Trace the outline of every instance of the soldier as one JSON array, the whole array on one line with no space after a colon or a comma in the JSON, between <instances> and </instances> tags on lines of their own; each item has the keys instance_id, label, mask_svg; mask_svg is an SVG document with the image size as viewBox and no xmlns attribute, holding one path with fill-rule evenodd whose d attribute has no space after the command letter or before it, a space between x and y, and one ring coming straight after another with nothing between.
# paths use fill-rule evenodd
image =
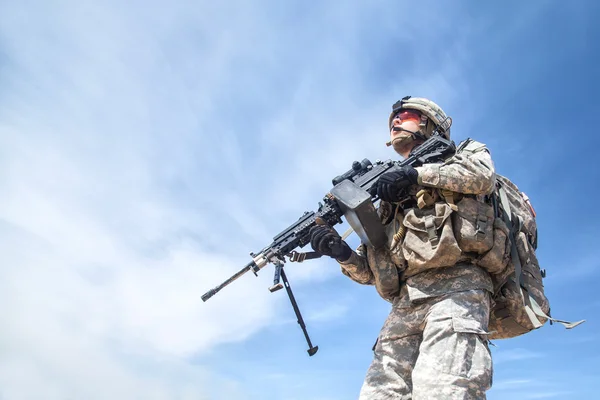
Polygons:
<instances>
[{"instance_id":1,"label":"soldier","mask_svg":"<svg viewBox=\"0 0 600 400\"><path fill-rule=\"evenodd\" d=\"M492 385L492 360L488 345L488 324L493 286L490 274L503 267L492 262L480 262L493 246L493 210L488 199L495 186L495 170L489 151L484 144L469 139L458 145L456 154L440 164L426 164L417 168L408 167L382 175L374 189L381 200L378 212L388 235L387 247L375 248L361 244L354 252L332 227L317 225L311 229L311 245L314 251L338 260L343 274L361 284L374 285L381 296L392 303L392 309L380 332L374 350L374 357L360 392L360 400L416 399L485 399L485 393ZM404 158L434 133L449 139L451 121L437 104L427 99L407 96L395 104L389 118L390 140L387 144Z\"/></svg>"}]
</instances>

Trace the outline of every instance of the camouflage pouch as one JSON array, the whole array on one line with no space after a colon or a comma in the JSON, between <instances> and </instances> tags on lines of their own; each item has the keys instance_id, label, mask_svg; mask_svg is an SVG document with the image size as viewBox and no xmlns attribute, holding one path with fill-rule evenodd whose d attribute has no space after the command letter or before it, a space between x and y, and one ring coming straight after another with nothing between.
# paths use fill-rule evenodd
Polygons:
<instances>
[{"instance_id":1,"label":"camouflage pouch","mask_svg":"<svg viewBox=\"0 0 600 400\"><path fill-rule=\"evenodd\" d=\"M505 270L510 259L510 248L509 229L501 218L495 218L493 225L493 244L491 249L476 260L475 263L486 270L491 274L498 274Z\"/></svg>"},{"instance_id":2,"label":"camouflage pouch","mask_svg":"<svg viewBox=\"0 0 600 400\"><path fill-rule=\"evenodd\" d=\"M411 276L428 269L455 265L461 255L461 250L456 240L453 232L451 215L453 211L447 203L439 202L432 207L422 209L416 208L410 209L404 217L403 224L406 228L406 235L402 244L402 251L407 264L406 277Z\"/></svg>"},{"instance_id":3,"label":"camouflage pouch","mask_svg":"<svg viewBox=\"0 0 600 400\"><path fill-rule=\"evenodd\" d=\"M490 250L494 243L494 211L492 206L487 204L472 197L465 197L456 204L457 209L452 215L454 233L458 244L463 252L471 253L482 254Z\"/></svg>"}]
</instances>

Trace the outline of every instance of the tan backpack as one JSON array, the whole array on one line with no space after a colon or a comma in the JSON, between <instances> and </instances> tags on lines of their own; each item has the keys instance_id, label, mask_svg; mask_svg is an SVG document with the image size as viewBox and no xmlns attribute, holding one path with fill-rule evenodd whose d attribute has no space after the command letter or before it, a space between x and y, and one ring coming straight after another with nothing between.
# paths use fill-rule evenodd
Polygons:
<instances>
[{"instance_id":1,"label":"tan backpack","mask_svg":"<svg viewBox=\"0 0 600 400\"><path fill-rule=\"evenodd\" d=\"M545 270L541 269L536 255L537 243L537 228L535 212L526 195L520 191L516 185L504 176L497 174L497 180L496 190L493 197L496 218L501 218L508 228L510 241L510 259L506 267L502 272L492 275L494 282L494 302L490 315L489 327L490 339L502 339L515 337L524 334L540 327L548 320L563 324L568 330L584 322L584 320L572 323L555 319L550 316L550 304L544 292L543 279L546 275Z\"/></svg>"}]
</instances>

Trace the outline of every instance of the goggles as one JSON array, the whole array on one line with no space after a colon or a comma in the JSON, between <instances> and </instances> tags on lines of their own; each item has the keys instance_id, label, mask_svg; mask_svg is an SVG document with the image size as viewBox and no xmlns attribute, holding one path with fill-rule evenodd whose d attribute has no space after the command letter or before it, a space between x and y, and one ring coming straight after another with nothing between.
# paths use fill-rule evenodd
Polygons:
<instances>
[{"instance_id":1,"label":"goggles","mask_svg":"<svg viewBox=\"0 0 600 400\"><path fill-rule=\"evenodd\" d=\"M421 115L422 114L417 111L413 110L401 110L392 118L392 122L396 119L398 119L402 121L412 120L416 122L418 125L421 121Z\"/></svg>"}]
</instances>

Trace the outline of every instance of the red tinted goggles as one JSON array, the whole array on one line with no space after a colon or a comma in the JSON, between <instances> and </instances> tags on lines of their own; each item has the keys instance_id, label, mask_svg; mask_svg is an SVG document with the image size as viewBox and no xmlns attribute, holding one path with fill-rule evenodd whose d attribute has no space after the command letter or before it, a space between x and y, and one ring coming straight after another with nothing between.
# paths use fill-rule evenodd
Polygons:
<instances>
[{"instance_id":1,"label":"red tinted goggles","mask_svg":"<svg viewBox=\"0 0 600 400\"><path fill-rule=\"evenodd\" d=\"M400 119L402 121L409 120L413 120L417 122L418 123L420 123L421 119L421 115L418 111L412 110L403 110L396 114L392 120L396 119Z\"/></svg>"}]
</instances>

